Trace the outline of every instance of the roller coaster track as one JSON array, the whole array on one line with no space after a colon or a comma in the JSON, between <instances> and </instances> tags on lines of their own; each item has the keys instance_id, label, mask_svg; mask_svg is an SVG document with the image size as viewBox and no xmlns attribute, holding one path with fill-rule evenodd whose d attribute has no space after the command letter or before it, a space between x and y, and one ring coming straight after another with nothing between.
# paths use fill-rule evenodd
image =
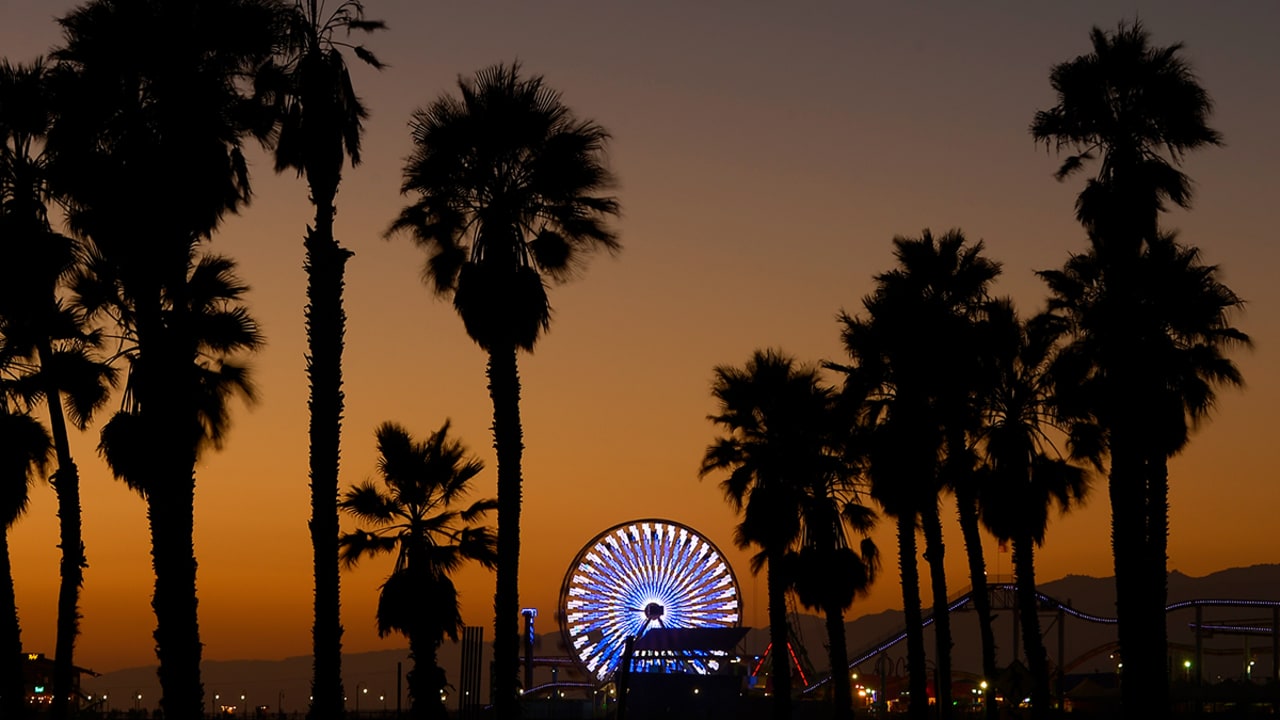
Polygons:
<instances>
[{"instance_id":1,"label":"roller coaster track","mask_svg":"<svg viewBox=\"0 0 1280 720\"><path fill-rule=\"evenodd\" d=\"M1166 606L1166 613L1198 607L1280 608L1280 600L1195 599L1175 602ZM1070 616L1093 623L1113 625L1118 622L1117 618L1091 614L1074 608L1050 596L1037 592L1040 608L1055 611L1059 610ZM905 629L890 635L850 659L847 669L852 669L906 640L907 633ZM953 612L966 606L972 600L972 591L961 594L949 602L948 612ZM988 586L988 592L995 590L1014 591L1016 586L1009 583L993 583ZM806 694L818 689L829 681L830 674L803 689ZM920 622L922 629L932 624L934 619L931 613Z\"/></svg>"}]
</instances>

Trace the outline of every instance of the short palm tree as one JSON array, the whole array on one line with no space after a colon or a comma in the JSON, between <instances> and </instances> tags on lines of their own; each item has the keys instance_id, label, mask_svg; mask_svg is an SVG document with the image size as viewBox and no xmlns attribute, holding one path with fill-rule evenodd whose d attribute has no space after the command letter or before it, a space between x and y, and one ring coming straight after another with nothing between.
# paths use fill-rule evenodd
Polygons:
<instances>
[{"instance_id":1,"label":"short palm tree","mask_svg":"<svg viewBox=\"0 0 1280 720\"><path fill-rule=\"evenodd\" d=\"M700 469L700 476L727 471L730 475L720 483L726 500L743 517L734 534L737 546L758 548L750 563L754 574L767 567L768 610L772 648L771 678L774 694L773 717L790 718L791 681L786 595L789 584L786 555L801 538L801 514L807 489L825 485L834 477L843 477L843 461L836 443L839 427L834 418L834 391L822 385L817 371L776 350L757 350L743 367L717 366L711 392L719 407L709 419L726 432L707 448Z\"/></svg>"},{"instance_id":2,"label":"short palm tree","mask_svg":"<svg viewBox=\"0 0 1280 720\"><path fill-rule=\"evenodd\" d=\"M451 297L469 336L489 355L487 374L494 411L493 429L498 479L498 565L495 598L495 709L498 717L518 717L517 677L519 645L518 584L523 441L519 408L520 388L516 351L531 351L552 319L546 281L566 281L580 269L586 253L599 249L616 251L620 245L606 221L620 211L616 199L603 194L614 182L605 164L606 130L594 122L577 118L540 76L521 77L519 65L495 65L458 82L458 96L444 95L414 113L411 124L414 149L406 163L402 191L416 197L392 224L389 233L405 231L429 254L425 276L438 294Z\"/></svg>"},{"instance_id":3,"label":"short palm tree","mask_svg":"<svg viewBox=\"0 0 1280 720\"><path fill-rule=\"evenodd\" d=\"M803 606L823 612L826 621L828 657L833 689L833 719L844 720L853 717L852 685L847 671L849 664L844 615L856 598L865 595L876 578L879 567L878 548L868 536L876 520L875 512L863 505L846 480L832 476L806 489L802 497L800 513L802 528L798 549L787 551L788 574L797 598ZM863 536L856 550L849 541L850 529Z\"/></svg>"},{"instance_id":4,"label":"short palm tree","mask_svg":"<svg viewBox=\"0 0 1280 720\"><path fill-rule=\"evenodd\" d=\"M408 684L412 700L411 718L447 718L442 697L447 682L437 660L437 651L446 635L456 642L462 624L457 592L449 576L466 562L475 561L492 570L496 565L496 540L490 528L472 524L496 507L495 500L479 500L460 510L457 505L470 492L470 483L483 467L457 439L449 437L449 421L423 441L415 441L404 427L387 422L377 429L380 483L367 481L344 492L339 506L362 523L370 523L371 530L359 529L340 537L342 563L351 568L363 558L381 553L394 553L397 557L391 574L383 584L377 609L377 624L380 637L396 631L408 638L412 665Z\"/></svg>"},{"instance_id":5,"label":"short palm tree","mask_svg":"<svg viewBox=\"0 0 1280 720\"><path fill-rule=\"evenodd\" d=\"M52 199L47 176L44 143L53 119L51 70L40 58L25 66L0 62L0 256L4 256L6 271L0 282L0 318L8 364L23 375L19 390L29 402L45 402L58 466L51 481L57 497L61 553L58 617L50 711L53 720L65 719L72 690L75 641L79 631L79 595L87 562L82 538L78 469L71 455L67 420L83 431L95 411L106 401L114 373L94 358L98 335L86 330L79 316L63 307L58 298L59 286L78 261L75 242L51 230L46 211Z\"/></svg>"},{"instance_id":6,"label":"short palm tree","mask_svg":"<svg viewBox=\"0 0 1280 720\"><path fill-rule=\"evenodd\" d=\"M340 579L338 569L338 498L341 426L343 406L341 365L345 330L343 295L345 263L352 253L340 245L334 235L335 202L345 158L358 165L366 109L355 93L343 49L350 49L362 60L380 69L381 63L363 47L345 42L352 32L370 32L385 27L381 21L366 20L361 0L346 0L328 8L315 0L296 0L280 14L281 53L277 61L259 70L254 83L260 95L272 108L271 119L275 127L275 171L294 170L306 178L316 215L304 238L308 304L305 309L308 344L306 359L310 387L309 468L311 483L312 515L309 525L312 537L315 580L313 642L312 709L317 716L335 717L342 712L344 695L341 670Z\"/></svg>"},{"instance_id":7,"label":"short palm tree","mask_svg":"<svg viewBox=\"0 0 1280 720\"><path fill-rule=\"evenodd\" d=\"M989 531L1001 541L1012 542L1016 589L1025 653L1032 678L1031 703L1033 718L1045 718L1051 713L1047 659L1040 629L1034 565L1034 548L1043 544L1051 508L1055 505L1064 512L1083 501L1087 488L1087 472L1063 460L1050 437L1060 427L1053 405L1054 399L1049 374L1056 331L1050 318L1041 318L1023 324L1008 301L991 306L992 326L1001 330L992 334L992 357L999 381L992 388L983 425L981 450L985 468L982 519Z\"/></svg>"},{"instance_id":8,"label":"short palm tree","mask_svg":"<svg viewBox=\"0 0 1280 720\"><path fill-rule=\"evenodd\" d=\"M1062 270L1039 272L1050 288L1049 308L1065 342L1052 367L1056 406L1072 426L1073 456L1106 455L1110 461L1109 491L1113 509L1113 540L1117 571L1118 613L1120 587L1125 587L1125 610L1166 604L1166 549L1168 530L1168 459L1184 449L1192 429L1207 418L1214 405L1217 387L1242 385L1241 373L1226 354L1231 347L1250 345L1248 336L1230 324L1231 315L1244 303L1219 280L1217 267L1202 264L1198 249L1179 244L1171 233L1163 233L1147 246L1133 269L1133 277L1145 290L1140 312L1122 316L1115 305L1129 303L1126 291L1113 289L1104 264L1093 251L1073 256ZM1121 614L1121 643L1131 643L1128 656L1164 655L1166 632L1163 616L1158 623L1143 615L1126 621ZM1147 414L1145 424L1135 424L1132 404L1138 404ZM1167 689L1167 679L1143 677L1136 681ZM1125 469L1139 474L1139 487L1117 473ZM1125 367L1141 359L1142 373L1126 372Z\"/></svg>"},{"instance_id":9,"label":"short palm tree","mask_svg":"<svg viewBox=\"0 0 1280 720\"><path fill-rule=\"evenodd\" d=\"M10 562L8 532L27 509L30 484L46 470L52 443L47 433L39 422L16 408L8 395L7 378L0 374L0 459L0 656L0 707L6 718L26 718L29 711L26 702L26 683L23 672L20 626Z\"/></svg>"}]
</instances>

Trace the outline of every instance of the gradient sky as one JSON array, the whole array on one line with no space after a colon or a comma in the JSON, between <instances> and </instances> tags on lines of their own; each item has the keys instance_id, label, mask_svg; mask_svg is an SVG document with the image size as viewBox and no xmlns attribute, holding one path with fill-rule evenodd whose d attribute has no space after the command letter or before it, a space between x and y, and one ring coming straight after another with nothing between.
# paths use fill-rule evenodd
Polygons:
<instances>
[{"instance_id":1,"label":"gradient sky","mask_svg":"<svg viewBox=\"0 0 1280 720\"><path fill-rule=\"evenodd\" d=\"M1273 236L1280 148L1274 137L1280 108L1278 3L1116 2L950 4L815 2L794 6L752 2L443 2L366 0L370 15L390 25L369 42L389 69L355 69L357 87L370 108L363 165L347 172L338 198L337 237L355 252L347 275L346 421L343 440L342 486L373 476L375 426L394 419L422 436L452 417L455 431L490 465L477 484L489 496L496 491L483 353L467 338L449 303L435 299L419 280L423 255L406 238L382 239L402 203L399 186L411 112L480 67L516 58L564 93L564 102L613 131L611 163L620 180L622 254L595 258L581 278L553 291L554 325L532 356L521 357L526 446L521 603L541 609L539 631L550 631L566 566L585 542L614 523L654 516L690 524L726 551L743 586L747 624L765 625L763 586L731 543L734 519L713 478L697 479L700 456L712 438L710 380L716 364L742 364L757 347L778 347L809 362L842 358L835 313L859 311L873 274L891 268L891 237L959 226L1005 266L997 288L1031 313L1045 297L1033 270L1057 267L1086 241L1072 214L1081 180L1054 182L1055 157L1033 143L1026 130L1035 111L1054 105L1048 69L1087 50L1089 26L1140 16L1159 45L1179 41L1218 106L1212 120L1228 145L1189 157L1185 169L1198 182L1194 210L1166 217L1249 304L1236 323L1255 338L1256 350L1236 355L1249 387L1223 392L1216 415L1172 466L1170 568L1191 574L1278 560L1271 532L1280 498L1279 410L1280 254ZM236 257L269 345L254 361L262 401L250 410L238 408L227 448L198 467L196 522L201 627L207 659L276 658L310 653L312 579L309 541L301 235L312 214L303 181L273 174L265 154L254 150L254 204L217 234L212 249ZM96 428L74 440L82 475L88 559L77 664L100 671L153 663L150 557L144 503L111 477L96 454ZM42 486L11 539L25 646L52 654L58 554L53 492ZM1038 559L1039 578L1112 574L1105 481L1084 510L1054 523ZM25 62L59 41L54 19L74 4L42 0L0 0L0 55ZM372 610L389 563L371 562L342 575L346 651L403 647L402 638L377 638ZM465 620L492 630L492 574L468 569L460 579ZM852 615L900 606L892 531L887 523L876 535L890 561L870 598L855 605ZM968 585L949 500L949 585ZM988 540L990 572L1008 574L1010 561Z\"/></svg>"}]
</instances>

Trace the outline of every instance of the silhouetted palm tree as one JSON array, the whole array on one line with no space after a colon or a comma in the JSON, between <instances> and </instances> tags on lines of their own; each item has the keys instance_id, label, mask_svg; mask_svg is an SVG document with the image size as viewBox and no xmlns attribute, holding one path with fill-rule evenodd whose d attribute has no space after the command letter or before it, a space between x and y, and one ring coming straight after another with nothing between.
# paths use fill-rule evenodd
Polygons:
<instances>
[{"instance_id":1,"label":"silhouetted palm tree","mask_svg":"<svg viewBox=\"0 0 1280 720\"><path fill-rule=\"evenodd\" d=\"M1168 492L1167 460L1185 446L1191 428L1207 417L1214 404L1216 387L1242 384L1238 369L1224 354L1231 346L1250 344L1247 335L1230 325L1230 316L1243 302L1219 281L1216 267L1201 264L1198 250L1181 245L1167 232L1148 244L1130 276L1144 288L1144 299L1135 312L1122 315L1115 306L1131 302L1131 295L1111 287L1105 265L1093 251L1072 257L1062 271L1041 272L1051 291L1049 306L1067 341L1052 367L1057 402L1072 425L1072 453L1077 457L1109 453L1111 468L1109 487L1113 510L1113 539L1116 545L1117 593L1123 580L1129 609L1165 601ZM1156 649L1141 644L1126 657L1125 668L1148 651L1163 657L1165 623L1132 618L1122 637L1134 643L1136 638L1151 639ZM1122 459L1134 464L1142 486L1121 482L1116 473ZM1146 410L1146 423L1135 427L1127 422L1132 416L1131 402ZM1144 361L1142 374L1124 371L1136 357ZM1167 679L1144 677L1140 680L1167 688ZM1134 546L1122 554L1118 532ZM1116 358L1118 352L1132 353L1132 357Z\"/></svg>"},{"instance_id":2,"label":"silhouetted palm tree","mask_svg":"<svg viewBox=\"0 0 1280 720\"><path fill-rule=\"evenodd\" d=\"M518 350L530 351L550 324L551 313L545 280L565 281L581 268L584 254L601 248L615 252L620 245L606 221L619 210L616 199L599 194L612 186L613 177L603 162L608 132L595 122L578 119L539 75L522 79L519 66L495 65L459 82L459 96L444 95L414 113L411 125L415 150L406 162L402 191L418 198L402 210L389 232L407 231L429 254L425 275L438 294L451 297L470 337L488 353L489 392L494 406L493 430L498 472L498 565L495 598L495 711L502 718L517 717L519 519L521 507L523 442L519 408Z\"/></svg>"},{"instance_id":3,"label":"silhouetted palm tree","mask_svg":"<svg viewBox=\"0 0 1280 720\"><path fill-rule=\"evenodd\" d=\"M484 468L480 460L469 457L461 441L448 437L449 421L423 441L414 441L405 428L388 422L377 429L381 486L370 480L352 487L343 495L340 508L373 527L346 534L340 540L342 562L349 568L366 556L394 552L397 558L391 574L382 586L377 611L378 635L400 632L408 639L413 667L408 677L412 718L447 718L442 696L446 686L446 675L437 660L437 651L446 634L456 642L462 623L457 592L449 576L466 562L477 561L489 568L496 567L496 540L490 529L472 524L498 505L494 500L480 500L462 509L455 507L470 491L470 481Z\"/></svg>"},{"instance_id":4,"label":"silhouetted palm tree","mask_svg":"<svg viewBox=\"0 0 1280 720\"><path fill-rule=\"evenodd\" d=\"M51 482L57 496L61 553L57 632L49 717L59 720L66 717L73 686L74 647L80 620L78 601L86 561L82 539L78 470L71 455L66 419L83 431L94 411L106 401L114 373L93 358L98 336L85 330L79 317L61 306L57 294L60 283L77 262L75 242L52 231L46 215L51 198L43 143L52 123L51 72L41 58L26 66L0 61L0 199L0 255L6 259L4 276L0 281L0 317L9 363L22 372L17 390L30 402L45 401L58 465Z\"/></svg>"},{"instance_id":5,"label":"silhouetted palm tree","mask_svg":"<svg viewBox=\"0 0 1280 720\"><path fill-rule=\"evenodd\" d=\"M19 619L10 562L8 532L25 511L28 503L30 484L46 469L51 448L51 441L43 426L35 419L20 411L12 404L3 367L0 367L0 439L0 512L0 706L5 718L24 718L28 716L26 684L23 673L23 658Z\"/></svg>"},{"instance_id":6,"label":"silhouetted palm tree","mask_svg":"<svg viewBox=\"0 0 1280 720\"><path fill-rule=\"evenodd\" d=\"M757 350L743 367L716 366L711 390L719 409L708 418L727 432L706 449L699 476L726 470L730 475L720 483L726 499L743 517L735 532L735 543L742 548L759 548L750 563L754 574L767 567L768 610L772 648L771 679L774 695L774 718L790 718L791 682L786 596L789 583L785 556L801 538L801 514L807 489L816 487L842 476L842 460L835 445L838 427L833 416L834 392L820 383L818 372L775 350Z\"/></svg>"},{"instance_id":7,"label":"silhouetted palm tree","mask_svg":"<svg viewBox=\"0 0 1280 720\"><path fill-rule=\"evenodd\" d=\"M896 268L876 276L876 289L864 302L866 321L843 315L845 347L854 361L849 370L878 427L876 446L869 454L872 494L899 523L900 555L914 545L914 518L918 517L927 542L925 556L930 565L937 650L936 678L938 703L943 717L950 716L950 631L939 499L945 480L956 477L969 455L965 438L976 426L975 397L981 389L975 382L982 369L979 317L988 299L988 287L1001 270L998 264L982 256L982 242L968 244L962 233L955 229L936 239L927 229L920 238L894 237ZM904 606L918 602L918 587L913 579L915 560L899 557L904 573ZM976 508L967 514L962 503L961 522L977 522ZM970 543L967 552L981 553L980 543ZM986 586L982 576L974 584L975 591ZM923 657L912 674L923 672Z\"/></svg>"},{"instance_id":8,"label":"silhouetted palm tree","mask_svg":"<svg viewBox=\"0 0 1280 720\"><path fill-rule=\"evenodd\" d=\"M1043 544L1051 507L1055 504L1064 512L1083 501L1087 488L1087 475L1081 468L1068 464L1053 445L1050 434L1060 429L1053 408L1052 385L1048 375L1056 332L1048 318L1022 323L1010 303L1002 302L992 306L993 328L991 354L1000 381L993 387L986 408L982 448L987 480L982 502L982 522L1000 541L1012 541L1016 591L1025 653L1032 679L1031 698L1033 718L1047 718L1050 712L1048 665L1040 628L1034 569L1034 548Z\"/></svg>"},{"instance_id":9,"label":"silhouetted palm tree","mask_svg":"<svg viewBox=\"0 0 1280 720\"><path fill-rule=\"evenodd\" d=\"M199 445L209 430L200 359L202 347L189 280L198 243L212 236L225 213L245 205L249 196L247 167L241 147L253 119L251 99L242 91L249 75L270 57L274 41L273 23L278 7L272 0L194 0L178 3L155 0L94 0L60 18L65 40L55 55L69 78L49 140L55 190L67 205L72 228L91 242L94 251L111 269L130 311L136 351L128 391L134 422L124 426L148 439L148 461L133 467L131 481L147 493L157 583L152 603L157 616L156 643L164 713L171 718L197 717L203 708L193 540L194 469Z\"/></svg>"},{"instance_id":10,"label":"silhouetted palm tree","mask_svg":"<svg viewBox=\"0 0 1280 720\"><path fill-rule=\"evenodd\" d=\"M1036 113L1030 133L1047 147L1071 151L1058 172L1060 180L1097 158L1099 170L1077 198L1077 216L1085 226L1107 284L1116 335L1098 340L1108 348L1107 370L1119 392L1129 392L1143 380L1148 360L1138 353L1139 335L1134 329L1142 319L1145 290L1137 278L1145 244L1158 241L1158 216L1167 201L1188 208L1191 198L1191 180L1178 168L1186 152L1221 143L1221 136L1207 124L1213 103L1182 56L1181 45L1153 46L1145 29L1137 22L1120 24L1114 33L1095 28L1091 31L1092 52L1055 66L1049 79L1059 97L1056 107ZM1167 563L1161 550L1166 540L1153 538L1164 529L1146 526L1146 508L1155 502L1143 492L1150 485L1143 436L1153 419L1153 409L1133 397L1117 399L1116 412L1103 421L1110 457L1109 480L1112 508L1120 644L1126 656L1122 689L1127 715L1168 707L1166 626L1162 611L1167 595L1167 581L1162 573Z\"/></svg>"},{"instance_id":11,"label":"silhouetted palm tree","mask_svg":"<svg viewBox=\"0 0 1280 720\"><path fill-rule=\"evenodd\" d=\"M798 599L803 606L823 612L826 622L828 657L833 687L833 718L839 720L853 718L853 697L845 630L844 613L855 599L868 591L880 567L877 546L867 535L875 525L876 513L862 504L843 478L833 475L807 488L802 496L800 512L802 527L799 548L787 553L787 571ZM857 550L850 544L848 534L850 529L864 536Z\"/></svg>"},{"instance_id":12,"label":"silhouetted palm tree","mask_svg":"<svg viewBox=\"0 0 1280 720\"><path fill-rule=\"evenodd\" d=\"M339 244L334 235L335 200L345 158L358 165L365 108L355 93L343 49L349 48L362 60L380 69L381 63L362 46L354 46L335 35L349 38L351 31L370 32L385 27L381 21L365 20L363 2L347 0L330 9L315 0L295 0L282 15L283 50L278 62L260 70L254 82L260 94L274 108L276 172L292 169L306 178L315 210L314 224L307 228L304 244L308 282L305 320L308 341L307 372L310 380L309 471L311 482L312 516L309 524L314 552L315 596L313 639L312 715L331 719L342 713L344 694L341 671L340 580L338 570L338 498L341 426L343 405L341 362L346 328L342 296L345 263L352 253Z\"/></svg>"}]
</instances>

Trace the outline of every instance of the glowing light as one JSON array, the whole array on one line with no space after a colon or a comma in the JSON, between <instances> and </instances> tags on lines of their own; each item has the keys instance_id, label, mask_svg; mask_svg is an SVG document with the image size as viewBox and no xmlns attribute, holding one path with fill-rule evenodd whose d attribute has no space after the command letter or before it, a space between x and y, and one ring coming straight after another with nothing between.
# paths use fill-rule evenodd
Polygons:
<instances>
[{"instance_id":1,"label":"glowing light","mask_svg":"<svg viewBox=\"0 0 1280 720\"><path fill-rule=\"evenodd\" d=\"M716 546L689 528L668 521L644 520L617 526L589 541L570 566L561 592L562 626L567 646L573 648L577 660L598 682L608 681L620 663L626 637L640 635L652 628L734 627L740 625L741 599L735 576ZM692 659L681 670L706 674L707 662ZM637 659L638 666L660 662L670 668L674 660L655 658Z\"/></svg>"}]
</instances>

